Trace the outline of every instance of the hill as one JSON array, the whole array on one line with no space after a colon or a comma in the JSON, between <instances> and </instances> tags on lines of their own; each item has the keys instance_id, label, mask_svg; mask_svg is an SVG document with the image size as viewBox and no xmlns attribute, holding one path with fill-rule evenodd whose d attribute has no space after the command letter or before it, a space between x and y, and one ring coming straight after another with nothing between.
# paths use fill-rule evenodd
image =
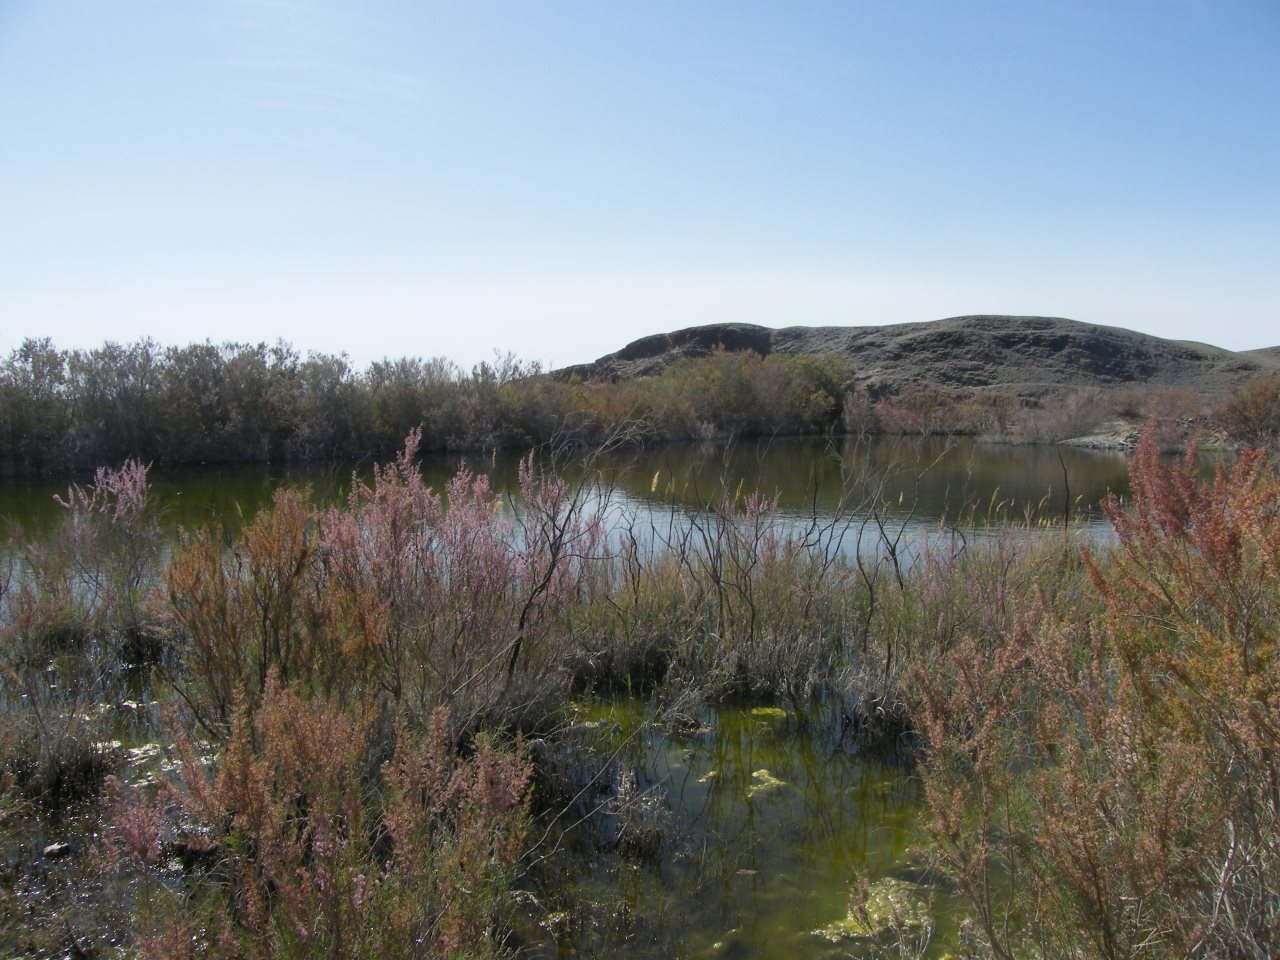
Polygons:
<instances>
[{"instance_id":1,"label":"hill","mask_svg":"<svg viewBox=\"0 0 1280 960\"><path fill-rule=\"evenodd\" d=\"M711 324L645 337L593 362L557 371L557 376L615 380L657 375L682 358L706 355L718 348L733 351L750 350L760 354L840 355L849 362L855 379L877 394L894 393L906 383L927 383L959 396L983 387L994 387L1032 397L1066 386L1115 386L1134 384L1190 388L1207 397L1224 397L1231 388L1262 372L1280 370L1280 347L1238 353L1201 343L1168 340L1125 329L1088 324L1063 318L975 315L918 323L856 327L792 327L774 329L748 324Z\"/></svg>"}]
</instances>

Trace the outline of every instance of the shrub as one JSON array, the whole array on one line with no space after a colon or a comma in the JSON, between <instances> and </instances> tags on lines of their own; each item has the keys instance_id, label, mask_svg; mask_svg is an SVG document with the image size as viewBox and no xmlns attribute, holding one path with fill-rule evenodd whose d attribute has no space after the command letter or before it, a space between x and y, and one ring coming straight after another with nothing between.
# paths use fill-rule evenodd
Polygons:
<instances>
[{"instance_id":1,"label":"shrub","mask_svg":"<svg viewBox=\"0 0 1280 960\"><path fill-rule=\"evenodd\" d=\"M1196 391L1188 389L1170 388L1154 388L1149 390L1142 408L1142 415L1152 432L1152 441L1161 452L1181 452L1187 449L1202 420L1202 403Z\"/></svg>"},{"instance_id":2,"label":"shrub","mask_svg":"<svg viewBox=\"0 0 1280 960\"><path fill-rule=\"evenodd\" d=\"M238 690L251 707L256 704L273 669L289 686L343 700L365 697L373 661L371 653L380 644L385 625L378 597L349 584L329 579L318 551L319 515L297 490L280 490L271 505L252 521L229 556L210 529L184 539L165 573L170 642L175 650L167 675L201 724L211 731L225 731Z\"/></svg>"},{"instance_id":3,"label":"shrub","mask_svg":"<svg viewBox=\"0 0 1280 960\"><path fill-rule=\"evenodd\" d=\"M914 382L905 386L897 394L883 398L876 406L876 415L881 428L885 432L893 434L916 434L927 435L941 431L946 407L950 404L951 400L932 387Z\"/></svg>"},{"instance_id":4,"label":"shrub","mask_svg":"<svg viewBox=\"0 0 1280 960\"><path fill-rule=\"evenodd\" d=\"M841 421L845 433L860 436L877 433L880 427L871 394L865 385L858 384L847 391L842 402Z\"/></svg>"},{"instance_id":5,"label":"shrub","mask_svg":"<svg viewBox=\"0 0 1280 960\"><path fill-rule=\"evenodd\" d=\"M1175 465L1162 462L1149 428L1131 464L1132 507L1113 499L1106 506L1119 540L1110 552L1087 551L1084 557L1099 609L1045 597L1025 610L1008 633L967 633L937 661L917 664L908 681L927 751L923 769L930 839L975 912L987 952L999 957L1021 956L1026 948L1041 956L1269 956L1275 953L1280 906L1280 766L1280 678L1274 662L1280 608L1280 478L1255 455L1243 456L1231 472L1200 482L1193 452Z\"/></svg>"},{"instance_id":6,"label":"shrub","mask_svg":"<svg viewBox=\"0 0 1280 960\"><path fill-rule=\"evenodd\" d=\"M1218 414L1219 422L1230 437L1238 442L1260 448L1275 450L1280 444L1280 373L1271 373L1257 376L1238 389L1233 389L1230 397Z\"/></svg>"},{"instance_id":7,"label":"shrub","mask_svg":"<svg viewBox=\"0 0 1280 960\"><path fill-rule=\"evenodd\" d=\"M125 664L152 661L159 651L157 630L150 620L148 602L158 580L163 537L155 510L151 505L148 478L149 467L135 460L127 460L119 469L99 468L90 487L70 485L65 499L54 497L68 512L69 549L79 576L77 590L102 607L112 642Z\"/></svg>"},{"instance_id":8,"label":"shrub","mask_svg":"<svg viewBox=\"0 0 1280 960\"><path fill-rule=\"evenodd\" d=\"M380 771L373 767L372 714L367 707L346 710L322 698L308 699L282 687L273 668L254 712L239 698L227 744L220 752L211 778L188 741L180 737L181 777L152 801L116 788L103 848L104 862L150 879L139 940L144 955L238 957L481 957L501 954L501 938L493 935L495 917L511 884L524 836L531 769L519 750L502 750L485 737L476 740L468 760L458 756L448 712L438 711L423 732L398 724L393 755ZM186 870L187 893L177 893L166 879L162 854L168 849L197 854L206 867Z\"/></svg>"},{"instance_id":9,"label":"shrub","mask_svg":"<svg viewBox=\"0 0 1280 960\"><path fill-rule=\"evenodd\" d=\"M1025 404L1017 416L1017 433L1025 441L1037 443L1055 442L1081 436L1098 425L1108 414L1102 391L1095 388L1077 388L1072 390L1047 395L1032 403Z\"/></svg>"},{"instance_id":10,"label":"shrub","mask_svg":"<svg viewBox=\"0 0 1280 960\"><path fill-rule=\"evenodd\" d=\"M118 758L110 742L108 720L99 704L122 664L136 659L145 646L145 598L158 563L159 537L147 503L146 467L131 461L118 470L100 469L91 488L72 486L64 502L67 512L42 544L29 543L18 530L12 537L0 592L4 620L0 628L0 703L4 704L8 740L0 760L9 776L24 793L54 810L96 792Z\"/></svg>"},{"instance_id":11,"label":"shrub","mask_svg":"<svg viewBox=\"0 0 1280 960\"><path fill-rule=\"evenodd\" d=\"M573 485L529 456L519 467L520 509L509 516L485 476L462 466L441 495L425 485L416 464L417 431L394 463L376 469L372 486L356 480L346 507L316 512L297 491L279 491L271 507L253 520L229 555L210 531L186 539L165 573L174 657L170 677L201 723L211 730L226 728L235 691L244 689L252 707L272 669L290 686L343 701L356 700L377 690L421 721L437 706L449 705L470 724L485 717L498 722L537 721L548 700L568 682L562 647L571 640L573 611L584 606L584 590L603 535L597 504L587 485Z\"/></svg>"}]
</instances>

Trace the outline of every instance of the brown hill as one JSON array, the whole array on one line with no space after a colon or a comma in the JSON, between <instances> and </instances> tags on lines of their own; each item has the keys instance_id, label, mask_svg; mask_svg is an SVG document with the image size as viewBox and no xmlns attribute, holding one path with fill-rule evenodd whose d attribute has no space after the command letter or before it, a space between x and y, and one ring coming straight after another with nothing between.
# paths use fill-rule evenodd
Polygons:
<instances>
[{"instance_id":1,"label":"brown hill","mask_svg":"<svg viewBox=\"0 0 1280 960\"><path fill-rule=\"evenodd\" d=\"M1200 343L1168 340L1124 329L1100 326L1059 318L984 315L956 317L929 322L863 327L793 327L774 329L748 324L713 324L645 337L594 362L558 371L558 375L612 380L656 375L681 358L705 355L718 348L769 354L839 355L849 361L855 379L876 393L895 392L906 383L926 383L959 395L981 387L997 387L1030 397L1066 386L1114 386L1136 384L1191 388L1208 397L1219 397L1256 374L1280 369L1280 347L1238 353Z\"/></svg>"}]
</instances>

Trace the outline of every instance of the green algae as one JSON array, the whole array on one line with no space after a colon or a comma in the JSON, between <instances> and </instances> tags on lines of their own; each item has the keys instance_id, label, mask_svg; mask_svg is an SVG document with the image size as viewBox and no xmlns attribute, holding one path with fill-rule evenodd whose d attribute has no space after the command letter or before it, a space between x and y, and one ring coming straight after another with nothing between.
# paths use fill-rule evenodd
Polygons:
<instances>
[{"instance_id":1,"label":"green algae","mask_svg":"<svg viewBox=\"0 0 1280 960\"><path fill-rule=\"evenodd\" d=\"M928 890L922 886L892 877L884 877L869 885L860 904L851 908L846 918L813 931L816 935L836 943L849 939L880 940L897 933L922 931L933 922L932 911L927 900Z\"/></svg>"},{"instance_id":2,"label":"green algae","mask_svg":"<svg viewBox=\"0 0 1280 960\"><path fill-rule=\"evenodd\" d=\"M751 784L747 790L747 795L750 799L761 793L768 792L787 785L786 782L774 776L766 769L761 769L751 772Z\"/></svg>"}]
</instances>

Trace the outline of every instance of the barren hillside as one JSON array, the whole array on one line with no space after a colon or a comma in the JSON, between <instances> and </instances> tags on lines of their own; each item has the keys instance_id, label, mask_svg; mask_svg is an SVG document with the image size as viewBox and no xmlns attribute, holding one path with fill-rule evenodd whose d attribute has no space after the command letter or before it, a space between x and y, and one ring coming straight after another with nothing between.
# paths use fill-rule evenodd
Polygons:
<instances>
[{"instance_id":1,"label":"barren hillside","mask_svg":"<svg viewBox=\"0 0 1280 960\"><path fill-rule=\"evenodd\" d=\"M866 327L793 327L774 329L748 324L713 324L645 337L595 361L558 371L558 375L613 379L656 375L681 358L704 355L717 348L781 354L839 354L851 363L855 379L877 392L894 392L906 382L923 382L960 395L981 387L999 387L1029 396L1067 386L1116 386L1130 383L1193 388L1207 397L1217 397L1262 371L1280 370L1280 346L1238 353L1205 344L1168 340L1120 328L1094 325L1061 318L981 315L956 317L929 322Z\"/></svg>"}]
</instances>

